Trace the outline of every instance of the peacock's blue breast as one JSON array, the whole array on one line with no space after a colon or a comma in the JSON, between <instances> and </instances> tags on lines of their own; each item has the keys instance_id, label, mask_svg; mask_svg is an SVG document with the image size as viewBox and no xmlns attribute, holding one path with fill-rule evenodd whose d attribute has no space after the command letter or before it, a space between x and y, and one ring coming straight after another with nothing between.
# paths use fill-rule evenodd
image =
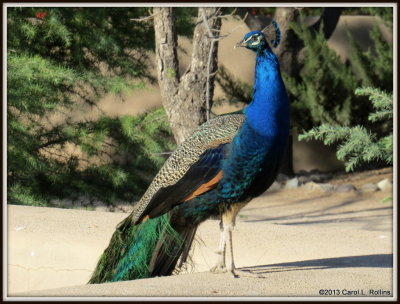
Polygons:
<instances>
[{"instance_id":1,"label":"peacock's blue breast","mask_svg":"<svg viewBox=\"0 0 400 304\"><path fill-rule=\"evenodd\" d=\"M245 123L231 145L228 156L223 163L223 177L220 183L219 192L220 197L227 199L231 199L242 196L245 191L249 188L256 177L270 163L276 163L277 155L283 154L287 138L280 133L266 134L261 134L252 128L250 124Z\"/></svg>"}]
</instances>

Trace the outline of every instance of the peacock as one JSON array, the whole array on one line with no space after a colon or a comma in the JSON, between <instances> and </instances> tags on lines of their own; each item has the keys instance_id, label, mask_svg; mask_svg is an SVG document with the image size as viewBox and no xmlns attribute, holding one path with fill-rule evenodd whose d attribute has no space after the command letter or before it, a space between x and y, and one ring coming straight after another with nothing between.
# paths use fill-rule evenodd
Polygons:
<instances>
[{"instance_id":1,"label":"peacock","mask_svg":"<svg viewBox=\"0 0 400 304\"><path fill-rule=\"evenodd\" d=\"M221 234L218 261L211 271L218 272L227 272L237 277L233 256L232 232L237 214L247 203L267 190L275 179L288 141L290 108L286 90L281 77L278 60L271 48L278 46L280 39L280 29L274 20L265 30L248 32L237 45L256 52L255 79L252 102L243 110L214 117L200 126L190 137L186 139L166 161L140 200L134 207L129 216L118 225L108 246L100 258L89 283L111 282L169 275L184 265L188 258L190 250L198 225L210 217L220 217Z\"/></svg>"}]
</instances>

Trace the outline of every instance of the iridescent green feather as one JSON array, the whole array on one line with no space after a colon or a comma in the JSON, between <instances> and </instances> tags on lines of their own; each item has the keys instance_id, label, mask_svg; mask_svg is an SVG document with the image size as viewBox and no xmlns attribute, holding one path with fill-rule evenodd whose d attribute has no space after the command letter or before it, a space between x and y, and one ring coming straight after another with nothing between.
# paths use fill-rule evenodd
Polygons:
<instances>
[{"instance_id":1,"label":"iridescent green feather","mask_svg":"<svg viewBox=\"0 0 400 304\"><path fill-rule=\"evenodd\" d=\"M98 283L146 278L151 276L151 272L149 265L154 253L158 240L163 239L173 240L172 244L182 244L179 234L171 227L168 214L163 215L154 219L150 219L143 223L138 225L133 225L131 221L131 217L129 217L122 222L114 233L109 245L102 255L89 283ZM164 249L172 253L172 249L168 247Z\"/></svg>"}]
</instances>

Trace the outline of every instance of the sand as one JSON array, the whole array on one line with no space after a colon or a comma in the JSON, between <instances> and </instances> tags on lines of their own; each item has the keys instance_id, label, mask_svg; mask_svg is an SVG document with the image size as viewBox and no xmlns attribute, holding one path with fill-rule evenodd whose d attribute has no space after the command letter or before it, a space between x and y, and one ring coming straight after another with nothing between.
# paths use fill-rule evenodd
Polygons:
<instances>
[{"instance_id":1,"label":"sand","mask_svg":"<svg viewBox=\"0 0 400 304\"><path fill-rule=\"evenodd\" d=\"M217 259L214 253L218 245L219 229L217 220L208 220L200 226L194 248L192 268L178 275L124 282L90 285L86 284L101 252L107 245L114 228L127 214L119 213L21 206L8 206L8 296L15 300L21 297L184 297L235 297L239 296L254 297L318 297L321 290L328 295L335 292L339 296L393 296L393 261L392 202L379 203L388 193L378 192L366 195L355 193L325 193L298 189L267 193L254 200L240 212L234 234L234 249L236 266L242 271L240 278L233 279L229 274L212 274L207 271Z\"/></svg>"}]
</instances>

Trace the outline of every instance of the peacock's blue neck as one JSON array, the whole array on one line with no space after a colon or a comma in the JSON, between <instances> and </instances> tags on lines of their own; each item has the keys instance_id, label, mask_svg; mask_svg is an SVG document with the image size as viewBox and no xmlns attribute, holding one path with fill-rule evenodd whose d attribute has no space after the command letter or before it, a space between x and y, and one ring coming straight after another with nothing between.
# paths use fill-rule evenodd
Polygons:
<instances>
[{"instance_id":1,"label":"peacock's blue neck","mask_svg":"<svg viewBox=\"0 0 400 304\"><path fill-rule=\"evenodd\" d=\"M255 81L252 101L245 110L246 120L250 127L259 134L265 136L276 136L280 134L285 136L289 128L289 105L286 90L280 74L278 60L269 47L257 52L255 72Z\"/></svg>"}]
</instances>

